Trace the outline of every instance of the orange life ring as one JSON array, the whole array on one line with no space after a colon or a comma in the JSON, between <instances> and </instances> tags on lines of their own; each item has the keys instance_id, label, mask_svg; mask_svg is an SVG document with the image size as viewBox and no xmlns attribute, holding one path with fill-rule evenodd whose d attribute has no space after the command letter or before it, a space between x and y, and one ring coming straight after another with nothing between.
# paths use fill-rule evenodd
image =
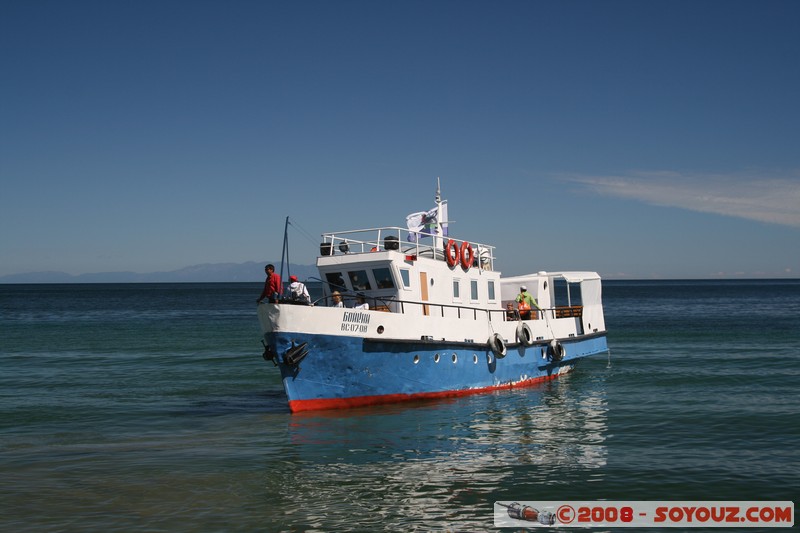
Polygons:
<instances>
[{"instance_id":1,"label":"orange life ring","mask_svg":"<svg viewBox=\"0 0 800 533\"><path fill-rule=\"evenodd\" d=\"M464 241L460 248L460 254L461 264L463 268L468 270L472 266L474 259L475 255L474 250L468 242Z\"/></svg>"},{"instance_id":2,"label":"orange life ring","mask_svg":"<svg viewBox=\"0 0 800 533\"><path fill-rule=\"evenodd\" d=\"M455 241L451 238L447 243L445 248L445 252L446 260L448 264L451 268L455 266L458 261L458 256L457 258L458 250Z\"/></svg>"}]
</instances>

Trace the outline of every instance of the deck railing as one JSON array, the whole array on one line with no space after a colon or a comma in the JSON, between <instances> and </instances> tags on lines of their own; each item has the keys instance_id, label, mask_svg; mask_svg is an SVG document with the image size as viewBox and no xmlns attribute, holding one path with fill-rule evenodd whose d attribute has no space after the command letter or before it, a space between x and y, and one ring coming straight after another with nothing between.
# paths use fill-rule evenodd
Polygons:
<instances>
[{"instance_id":1,"label":"deck railing","mask_svg":"<svg viewBox=\"0 0 800 533\"><path fill-rule=\"evenodd\" d=\"M420 257L430 256L435 259L445 260L445 246L450 239L454 240L459 248L464 241L472 247L475 257L485 269L493 269L494 253L494 247L489 245L472 241L467 241L449 236L432 235L425 233L415 233L405 228L395 227L374 228L327 233L322 234L323 241L320 245L320 256L328 256L340 254L367 253L384 250L395 250L403 253Z\"/></svg>"},{"instance_id":2,"label":"deck railing","mask_svg":"<svg viewBox=\"0 0 800 533\"><path fill-rule=\"evenodd\" d=\"M485 317L490 321L515 321L519 320L518 310L509 311L505 309L481 309L467 306L395 299L391 298L380 298L368 297L372 302L369 310L403 314L414 309L423 308L421 314L428 316L436 314L443 318L449 316L461 319L477 320L481 317ZM582 318L583 306L577 305L575 306L560 306L535 310L532 311L530 320L542 320L546 318L554 319L567 318ZM326 296L316 300L313 305L325 307L332 307L332 297ZM353 308L357 297L349 295L342 295L344 308Z\"/></svg>"}]
</instances>

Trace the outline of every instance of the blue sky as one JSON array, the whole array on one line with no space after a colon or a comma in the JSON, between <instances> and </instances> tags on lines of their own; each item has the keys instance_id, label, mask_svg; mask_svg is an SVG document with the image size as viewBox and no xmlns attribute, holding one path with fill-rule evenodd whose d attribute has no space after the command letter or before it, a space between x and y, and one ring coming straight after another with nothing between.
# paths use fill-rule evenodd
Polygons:
<instances>
[{"instance_id":1,"label":"blue sky","mask_svg":"<svg viewBox=\"0 0 800 533\"><path fill-rule=\"evenodd\" d=\"M292 262L313 264L321 232L404 224L406 214L432 208L437 176L450 206L451 235L496 245L499 265L508 276L541 270L595 270L610 278L800 277L800 3L792 1L402 1L83 1L3 0L0 9L0 274L53 270L75 274L110 271L164 271L201 263L279 260L286 215L295 223L290 236Z\"/></svg>"}]
</instances>

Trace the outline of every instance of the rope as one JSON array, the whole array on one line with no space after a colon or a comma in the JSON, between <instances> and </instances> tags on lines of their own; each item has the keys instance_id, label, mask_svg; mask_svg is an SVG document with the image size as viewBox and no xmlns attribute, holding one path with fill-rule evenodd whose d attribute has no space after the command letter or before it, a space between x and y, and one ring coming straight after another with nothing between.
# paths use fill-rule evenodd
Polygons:
<instances>
[{"instance_id":1,"label":"rope","mask_svg":"<svg viewBox=\"0 0 800 533\"><path fill-rule=\"evenodd\" d=\"M289 225L297 229L300 234L310 242L316 246L318 239L313 237L309 232L300 226L295 222L289 218Z\"/></svg>"}]
</instances>

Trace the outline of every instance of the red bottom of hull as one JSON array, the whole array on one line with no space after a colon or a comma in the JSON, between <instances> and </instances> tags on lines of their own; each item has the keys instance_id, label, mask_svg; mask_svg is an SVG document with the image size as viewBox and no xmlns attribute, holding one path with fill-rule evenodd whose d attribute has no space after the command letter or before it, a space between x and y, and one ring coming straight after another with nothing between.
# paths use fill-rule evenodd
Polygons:
<instances>
[{"instance_id":1,"label":"red bottom of hull","mask_svg":"<svg viewBox=\"0 0 800 533\"><path fill-rule=\"evenodd\" d=\"M340 398L297 400L289 401L289 408L292 413L307 411L353 408L409 401L448 398L465 396L503 390L528 387L554 379L560 374L555 374L538 377L523 381L512 383L481 388L423 393L407 394L394 394Z\"/></svg>"}]
</instances>

